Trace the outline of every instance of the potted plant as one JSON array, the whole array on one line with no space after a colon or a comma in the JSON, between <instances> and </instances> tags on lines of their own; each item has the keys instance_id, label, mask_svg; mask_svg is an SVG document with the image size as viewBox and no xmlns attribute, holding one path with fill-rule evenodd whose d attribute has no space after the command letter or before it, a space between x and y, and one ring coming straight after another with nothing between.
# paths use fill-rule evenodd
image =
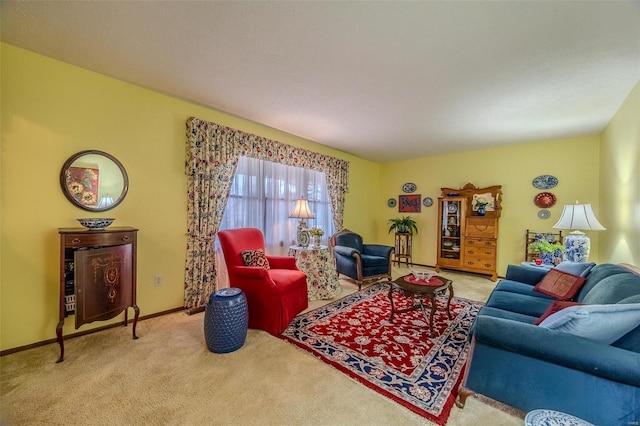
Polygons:
<instances>
[{"instance_id":1,"label":"potted plant","mask_svg":"<svg viewBox=\"0 0 640 426\"><path fill-rule=\"evenodd\" d=\"M552 243L543 238L539 238L532 242L528 246L528 250L533 253L537 253L543 264L556 264L562 261L565 250L564 246L557 242Z\"/></svg>"},{"instance_id":2,"label":"potted plant","mask_svg":"<svg viewBox=\"0 0 640 426\"><path fill-rule=\"evenodd\" d=\"M418 232L417 224L415 220L408 216L403 216L405 217L389 219L388 223L390 224L388 232L409 233L410 235L417 234Z\"/></svg>"}]
</instances>

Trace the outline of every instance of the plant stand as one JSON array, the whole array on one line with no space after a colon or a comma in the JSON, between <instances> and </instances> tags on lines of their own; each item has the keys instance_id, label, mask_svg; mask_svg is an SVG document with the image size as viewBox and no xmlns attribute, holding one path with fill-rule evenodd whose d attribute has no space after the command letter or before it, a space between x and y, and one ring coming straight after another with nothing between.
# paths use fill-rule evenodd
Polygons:
<instances>
[{"instance_id":1,"label":"plant stand","mask_svg":"<svg viewBox=\"0 0 640 426\"><path fill-rule=\"evenodd\" d=\"M394 261L399 267L402 261L408 267L412 262L412 233L397 232L395 235L395 242Z\"/></svg>"}]
</instances>

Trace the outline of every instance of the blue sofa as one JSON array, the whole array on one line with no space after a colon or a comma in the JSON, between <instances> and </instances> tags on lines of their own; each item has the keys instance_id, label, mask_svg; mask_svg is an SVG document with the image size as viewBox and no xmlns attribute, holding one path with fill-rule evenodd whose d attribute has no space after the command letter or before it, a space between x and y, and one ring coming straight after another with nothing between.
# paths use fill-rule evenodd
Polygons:
<instances>
[{"instance_id":1,"label":"blue sofa","mask_svg":"<svg viewBox=\"0 0 640 426\"><path fill-rule=\"evenodd\" d=\"M611 343L598 342L566 330L562 331L533 324L553 302L553 298L535 291L534 287L548 272L540 268L510 265L505 278L499 282L475 320L471 335L472 342L465 378L459 392L457 406L463 407L467 396L477 393L506 404L524 412L536 409L552 409L573 415L597 425L638 425L640 421L640 321L633 317L630 321L631 329ZM608 310L617 309L640 310L640 276L637 268L630 265L598 264L586 274L586 281L574 300L582 304L559 312L554 316L562 318L563 312L603 308ZM591 316L605 323L618 320L619 316L609 314L601 317Z\"/></svg>"}]
</instances>

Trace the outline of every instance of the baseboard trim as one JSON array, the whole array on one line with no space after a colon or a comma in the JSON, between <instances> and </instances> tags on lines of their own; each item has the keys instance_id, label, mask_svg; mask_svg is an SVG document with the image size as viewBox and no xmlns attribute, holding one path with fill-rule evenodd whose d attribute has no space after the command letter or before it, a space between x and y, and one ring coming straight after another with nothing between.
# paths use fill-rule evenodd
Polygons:
<instances>
[{"instance_id":1,"label":"baseboard trim","mask_svg":"<svg viewBox=\"0 0 640 426\"><path fill-rule=\"evenodd\" d=\"M0 357L11 354L34 348L47 345L53 343L57 343L57 338L54 338L18 347L0 351ZM111 324L84 331L74 333L64 336L64 340L66 340L109 329L122 326L122 322ZM140 316L138 320L141 321L177 312L184 311L185 307L180 307L147 315ZM129 319L128 324L132 323L134 319Z\"/></svg>"},{"instance_id":2,"label":"baseboard trim","mask_svg":"<svg viewBox=\"0 0 640 426\"><path fill-rule=\"evenodd\" d=\"M487 276L487 274L477 273L466 271L459 270L455 269L450 269L445 267L441 267L441 269L446 270L457 273L468 274L470 274L476 276L478 275ZM435 270L436 265L430 265L415 263L409 263L409 267L413 266L422 267L434 268ZM504 276L498 275L497 278L502 279L504 279Z\"/></svg>"},{"instance_id":3,"label":"baseboard trim","mask_svg":"<svg viewBox=\"0 0 640 426\"><path fill-rule=\"evenodd\" d=\"M203 312L205 311L205 307L204 305L198 307L186 309L186 313L189 315L191 315Z\"/></svg>"}]
</instances>

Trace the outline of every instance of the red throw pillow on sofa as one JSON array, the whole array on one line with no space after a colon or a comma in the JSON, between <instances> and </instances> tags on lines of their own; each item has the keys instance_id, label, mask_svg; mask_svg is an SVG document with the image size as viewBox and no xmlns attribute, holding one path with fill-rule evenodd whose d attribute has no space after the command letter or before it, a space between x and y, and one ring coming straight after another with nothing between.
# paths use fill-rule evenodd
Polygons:
<instances>
[{"instance_id":1,"label":"red throw pillow on sofa","mask_svg":"<svg viewBox=\"0 0 640 426\"><path fill-rule=\"evenodd\" d=\"M552 268L534 288L534 290L546 295L550 296L558 300L569 300L573 298L583 286L586 280L586 278L560 271Z\"/></svg>"},{"instance_id":2,"label":"red throw pillow on sofa","mask_svg":"<svg viewBox=\"0 0 640 426\"><path fill-rule=\"evenodd\" d=\"M549 316L567 307L578 305L581 305L581 303L570 301L565 301L555 300L547 309L532 325L538 325L545 319Z\"/></svg>"},{"instance_id":3,"label":"red throw pillow on sofa","mask_svg":"<svg viewBox=\"0 0 640 426\"><path fill-rule=\"evenodd\" d=\"M247 250L240 252L243 259L245 266L262 267L265 269L270 269L270 265L268 260L266 257L264 250L260 249L255 250Z\"/></svg>"}]
</instances>

